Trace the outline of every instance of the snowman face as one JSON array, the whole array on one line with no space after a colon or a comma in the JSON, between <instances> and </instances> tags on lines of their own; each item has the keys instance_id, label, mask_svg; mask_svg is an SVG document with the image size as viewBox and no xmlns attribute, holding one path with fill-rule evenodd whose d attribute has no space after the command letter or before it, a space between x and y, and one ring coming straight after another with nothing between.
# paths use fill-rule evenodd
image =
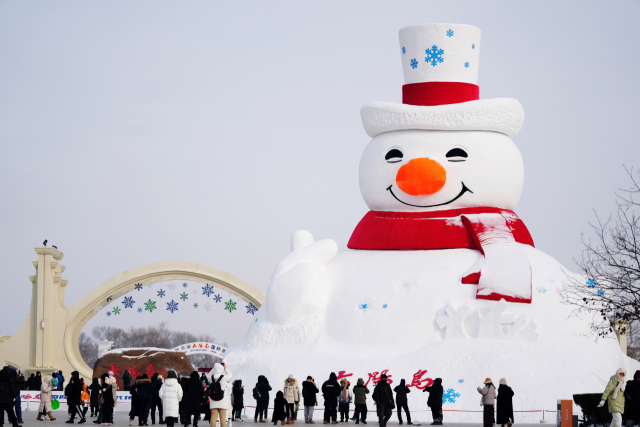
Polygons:
<instances>
[{"instance_id":1,"label":"snowman face","mask_svg":"<svg viewBox=\"0 0 640 427\"><path fill-rule=\"evenodd\" d=\"M513 210L518 202L522 191L524 175L521 154L509 137L500 133L484 131L441 131L410 130L384 133L374 138L365 149L360 162L359 178L361 192L365 201L372 211L429 211L473 207L494 207Z\"/></svg>"}]
</instances>

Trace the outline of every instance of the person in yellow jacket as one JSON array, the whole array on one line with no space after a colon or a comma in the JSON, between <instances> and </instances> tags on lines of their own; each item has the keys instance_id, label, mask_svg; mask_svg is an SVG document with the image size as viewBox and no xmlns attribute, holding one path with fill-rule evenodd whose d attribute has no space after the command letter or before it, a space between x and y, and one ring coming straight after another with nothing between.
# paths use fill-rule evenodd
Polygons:
<instances>
[{"instance_id":1,"label":"person in yellow jacket","mask_svg":"<svg viewBox=\"0 0 640 427\"><path fill-rule=\"evenodd\" d=\"M611 377L602 396L601 401L598 407L604 406L605 402L608 401L608 409L613 417L610 427L621 427L622 421L622 414L624 413L625 401L624 391L626 372L624 368L619 368L615 375Z\"/></svg>"}]
</instances>

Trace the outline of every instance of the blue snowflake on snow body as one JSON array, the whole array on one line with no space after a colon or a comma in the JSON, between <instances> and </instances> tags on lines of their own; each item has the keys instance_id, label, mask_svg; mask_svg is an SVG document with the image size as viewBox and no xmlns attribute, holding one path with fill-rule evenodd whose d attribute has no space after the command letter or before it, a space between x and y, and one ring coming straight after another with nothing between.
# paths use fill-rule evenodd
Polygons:
<instances>
[{"instance_id":1,"label":"blue snowflake on snow body","mask_svg":"<svg viewBox=\"0 0 640 427\"><path fill-rule=\"evenodd\" d=\"M167 309L165 309L169 311L173 314L176 311L178 311L178 303L173 300L167 303Z\"/></svg>"},{"instance_id":2,"label":"blue snowflake on snow body","mask_svg":"<svg viewBox=\"0 0 640 427\"><path fill-rule=\"evenodd\" d=\"M202 286L202 292L206 297L210 297L214 292L214 287L209 285L210 284L206 284L203 288Z\"/></svg>"},{"instance_id":3,"label":"blue snowflake on snow body","mask_svg":"<svg viewBox=\"0 0 640 427\"><path fill-rule=\"evenodd\" d=\"M426 49L425 52L426 56L424 61L430 63L434 68L438 63L442 63L443 61L442 55L444 54L444 50L442 49L438 49L437 45L433 45L431 49Z\"/></svg>"},{"instance_id":4,"label":"blue snowflake on snow body","mask_svg":"<svg viewBox=\"0 0 640 427\"><path fill-rule=\"evenodd\" d=\"M123 304L125 308L133 308L133 305L135 302L132 297L125 297L123 301Z\"/></svg>"},{"instance_id":5,"label":"blue snowflake on snow body","mask_svg":"<svg viewBox=\"0 0 640 427\"><path fill-rule=\"evenodd\" d=\"M194 302L193 307L197 309L198 308L198 304L196 302L195 304Z\"/></svg>"},{"instance_id":6,"label":"blue snowflake on snow body","mask_svg":"<svg viewBox=\"0 0 640 427\"><path fill-rule=\"evenodd\" d=\"M384 304L382 307L386 309L388 306L387 304Z\"/></svg>"},{"instance_id":7,"label":"blue snowflake on snow body","mask_svg":"<svg viewBox=\"0 0 640 427\"><path fill-rule=\"evenodd\" d=\"M603 289L599 289L597 292L597 295L603 297L605 295L605 291Z\"/></svg>"},{"instance_id":8,"label":"blue snowflake on snow body","mask_svg":"<svg viewBox=\"0 0 640 427\"><path fill-rule=\"evenodd\" d=\"M418 62L415 58L411 60L410 64L413 69L417 68L418 64Z\"/></svg>"},{"instance_id":9,"label":"blue snowflake on snow body","mask_svg":"<svg viewBox=\"0 0 640 427\"><path fill-rule=\"evenodd\" d=\"M138 283L134 285L135 289L138 291L142 290L143 285L140 283Z\"/></svg>"},{"instance_id":10,"label":"blue snowflake on snow body","mask_svg":"<svg viewBox=\"0 0 640 427\"><path fill-rule=\"evenodd\" d=\"M365 310L369 308L370 308L368 304L366 303L362 304L360 304L359 307L360 309Z\"/></svg>"},{"instance_id":11,"label":"blue snowflake on snow body","mask_svg":"<svg viewBox=\"0 0 640 427\"><path fill-rule=\"evenodd\" d=\"M222 302L221 301L222 299L220 294L218 294L213 297L213 298L216 303Z\"/></svg>"},{"instance_id":12,"label":"blue snowflake on snow body","mask_svg":"<svg viewBox=\"0 0 640 427\"><path fill-rule=\"evenodd\" d=\"M592 279L588 279L586 283L589 289L590 288L594 288L596 284L596 282Z\"/></svg>"},{"instance_id":13,"label":"blue snowflake on snow body","mask_svg":"<svg viewBox=\"0 0 640 427\"><path fill-rule=\"evenodd\" d=\"M161 289L157 292L157 296L161 298L165 296L166 294L167 293L163 290Z\"/></svg>"},{"instance_id":14,"label":"blue snowflake on snow body","mask_svg":"<svg viewBox=\"0 0 640 427\"><path fill-rule=\"evenodd\" d=\"M454 31L450 29L449 29L446 34L448 37L452 37L454 35Z\"/></svg>"},{"instance_id":15,"label":"blue snowflake on snow body","mask_svg":"<svg viewBox=\"0 0 640 427\"><path fill-rule=\"evenodd\" d=\"M255 315L255 312L258 310L256 306L250 302L245 308L247 309L247 313L249 313L253 315Z\"/></svg>"},{"instance_id":16,"label":"blue snowflake on snow body","mask_svg":"<svg viewBox=\"0 0 640 427\"><path fill-rule=\"evenodd\" d=\"M449 389L443 393L443 403L455 403L457 398L461 397L460 393L455 392L455 390L451 389Z\"/></svg>"},{"instance_id":17,"label":"blue snowflake on snow body","mask_svg":"<svg viewBox=\"0 0 640 427\"><path fill-rule=\"evenodd\" d=\"M404 55L406 52L406 50L404 46L403 45L402 52Z\"/></svg>"},{"instance_id":18,"label":"blue snowflake on snow body","mask_svg":"<svg viewBox=\"0 0 640 427\"><path fill-rule=\"evenodd\" d=\"M143 311L143 310L140 306L137 310L138 313L142 313Z\"/></svg>"},{"instance_id":19,"label":"blue snowflake on snow body","mask_svg":"<svg viewBox=\"0 0 640 427\"><path fill-rule=\"evenodd\" d=\"M537 287L538 294L539 293L546 293L547 291L547 289L543 287Z\"/></svg>"},{"instance_id":20,"label":"blue snowflake on snow body","mask_svg":"<svg viewBox=\"0 0 640 427\"><path fill-rule=\"evenodd\" d=\"M464 379L460 379L459 378L458 383L464 383Z\"/></svg>"},{"instance_id":21,"label":"blue snowflake on snow body","mask_svg":"<svg viewBox=\"0 0 640 427\"><path fill-rule=\"evenodd\" d=\"M469 68L469 62L465 62L464 66L466 67L464 68Z\"/></svg>"}]
</instances>

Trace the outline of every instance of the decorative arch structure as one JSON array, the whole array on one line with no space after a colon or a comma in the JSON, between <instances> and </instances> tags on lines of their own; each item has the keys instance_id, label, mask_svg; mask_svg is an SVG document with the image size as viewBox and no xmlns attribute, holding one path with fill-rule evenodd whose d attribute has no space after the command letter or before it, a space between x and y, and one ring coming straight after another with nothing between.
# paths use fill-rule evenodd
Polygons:
<instances>
[{"instance_id":1,"label":"decorative arch structure","mask_svg":"<svg viewBox=\"0 0 640 427\"><path fill-rule=\"evenodd\" d=\"M138 267L120 274L102 283L88 293L70 308L66 308L64 301L64 290L68 281L61 278L65 268L60 262L64 254L54 248L40 247L35 249L39 260L32 263L36 269L36 275L30 277L32 284L32 299L29 314L23 325L14 336L0 343L0 359L27 372L39 371L46 373L55 370L71 371L77 370L83 378L91 379L94 370L86 365L80 353L78 342L80 333L84 325L103 308L110 298L115 299L134 290L136 284L148 285L171 280L186 280L209 284L235 295L259 308L265 300L265 294L244 280L222 270L202 264L180 261L161 262Z\"/></svg>"}]
</instances>

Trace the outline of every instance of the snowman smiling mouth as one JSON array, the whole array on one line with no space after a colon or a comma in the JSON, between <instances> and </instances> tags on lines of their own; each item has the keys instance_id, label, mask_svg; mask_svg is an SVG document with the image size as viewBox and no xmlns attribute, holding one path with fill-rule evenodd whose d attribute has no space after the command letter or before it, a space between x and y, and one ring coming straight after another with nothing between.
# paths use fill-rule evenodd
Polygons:
<instances>
[{"instance_id":1,"label":"snowman smiling mouth","mask_svg":"<svg viewBox=\"0 0 640 427\"><path fill-rule=\"evenodd\" d=\"M392 189L393 185L391 185L385 190L389 191L394 198L401 203L405 205L413 207L426 208L436 207L446 205L452 203L461 197L467 192L474 193L469 188L468 189L464 183L465 182L461 182L462 188L458 195L452 199L446 202L438 204L421 206L419 205L415 205L404 202L397 197L394 193Z\"/></svg>"}]
</instances>

